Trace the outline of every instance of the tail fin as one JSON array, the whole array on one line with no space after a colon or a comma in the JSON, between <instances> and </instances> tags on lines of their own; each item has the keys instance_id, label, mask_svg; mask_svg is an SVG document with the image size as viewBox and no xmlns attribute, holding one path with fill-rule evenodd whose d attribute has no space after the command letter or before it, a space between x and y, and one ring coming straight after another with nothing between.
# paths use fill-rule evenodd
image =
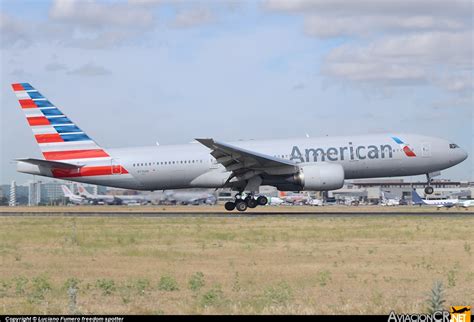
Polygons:
<instances>
[{"instance_id":1,"label":"tail fin","mask_svg":"<svg viewBox=\"0 0 474 322\"><path fill-rule=\"evenodd\" d=\"M424 203L423 199L419 196L415 189L413 189L412 192L412 200L414 204L424 204Z\"/></svg>"},{"instance_id":2,"label":"tail fin","mask_svg":"<svg viewBox=\"0 0 474 322\"><path fill-rule=\"evenodd\" d=\"M74 196L74 195L66 185L61 185L61 187L65 197L70 197Z\"/></svg>"},{"instance_id":3,"label":"tail fin","mask_svg":"<svg viewBox=\"0 0 474 322\"><path fill-rule=\"evenodd\" d=\"M95 142L68 118L55 106L28 83L14 83L12 87L26 116L28 122L44 157L47 160L89 160L99 158L111 158L108 154Z\"/></svg>"},{"instance_id":4,"label":"tail fin","mask_svg":"<svg viewBox=\"0 0 474 322\"><path fill-rule=\"evenodd\" d=\"M79 194L86 197L92 197L93 195L87 191L83 185L79 184L78 187Z\"/></svg>"}]
</instances>

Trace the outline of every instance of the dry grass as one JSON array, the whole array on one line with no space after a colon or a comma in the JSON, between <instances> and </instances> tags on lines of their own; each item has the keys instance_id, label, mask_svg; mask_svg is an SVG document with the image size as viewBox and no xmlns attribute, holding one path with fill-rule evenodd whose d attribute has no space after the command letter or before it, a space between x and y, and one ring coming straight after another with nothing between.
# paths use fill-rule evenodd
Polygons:
<instances>
[{"instance_id":1,"label":"dry grass","mask_svg":"<svg viewBox=\"0 0 474 322\"><path fill-rule=\"evenodd\" d=\"M259 217L231 218L75 218L53 217L0 217L0 314L40 313L57 314L70 312L67 284L79 280L76 311L83 313L106 314L111 313L136 314L239 313L363 314L387 314L392 308L398 312L423 312L427 310L426 300L434 281L441 280L446 288L446 305L460 305L473 303L474 276L472 251L474 218L470 216L431 216L392 216L289 218Z\"/></svg>"}]
</instances>

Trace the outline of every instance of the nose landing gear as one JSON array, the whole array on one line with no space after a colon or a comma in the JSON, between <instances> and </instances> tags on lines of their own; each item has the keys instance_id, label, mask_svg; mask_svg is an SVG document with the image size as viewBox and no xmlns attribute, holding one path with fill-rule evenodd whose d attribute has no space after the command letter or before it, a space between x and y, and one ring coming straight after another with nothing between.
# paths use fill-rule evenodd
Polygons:
<instances>
[{"instance_id":1,"label":"nose landing gear","mask_svg":"<svg viewBox=\"0 0 474 322\"><path fill-rule=\"evenodd\" d=\"M257 198L252 194L247 195L244 199L241 194L237 194L234 202L230 201L225 203L225 209L228 211L232 211L235 209L242 212L247 210L247 208L255 208L258 206L262 206L267 204L268 202L268 198L264 196L258 196Z\"/></svg>"}]
</instances>

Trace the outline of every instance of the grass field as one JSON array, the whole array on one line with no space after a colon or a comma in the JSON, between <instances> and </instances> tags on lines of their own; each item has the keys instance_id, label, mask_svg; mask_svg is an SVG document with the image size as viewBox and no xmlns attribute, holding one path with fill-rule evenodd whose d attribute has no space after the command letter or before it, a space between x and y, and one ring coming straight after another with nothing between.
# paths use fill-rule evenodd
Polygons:
<instances>
[{"instance_id":1,"label":"grass field","mask_svg":"<svg viewBox=\"0 0 474 322\"><path fill-rule=\"evenodd\" d=\"M445 288L446 305L465 305L474 303L473 236L474 216L373 216L362 217L334 217L322 216L311 218L272 217L218 218L144 218L0 217L0 314L16 314L25 313L48 314L84 313L99 314L119 313L126 314L252 313L349 314L387 314L392 308L398 312L426 312L426 300L435 281L442 281Z\"/></svg>"}]
</instances>

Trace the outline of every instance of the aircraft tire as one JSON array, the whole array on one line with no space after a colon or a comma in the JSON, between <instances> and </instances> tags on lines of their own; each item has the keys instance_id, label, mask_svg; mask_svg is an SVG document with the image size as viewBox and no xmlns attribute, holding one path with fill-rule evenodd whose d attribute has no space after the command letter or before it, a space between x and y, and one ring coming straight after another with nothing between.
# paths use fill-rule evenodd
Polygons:
<instances>
[{"instance_id":1,"label":"aircraft tire","mask_svg":"<svg viewBox=\"0 0 474 322\"><path fill-rule=\"evenodd\" d=\"M247 206L250 208L254 208L258 206L258 204L257 200L253 198L249 198L246 202L247 202Z\"/></svg>"},{"instance_id":2,"label":"aircraft tire","mask_svg":"<svg viewBox=\"0 0 474 322\"><path fill-rule=\"evenodd\" d=\"M429 186L427 186L426 188L425 186L424 192L429 195L433 193L434 191L433 187Z\"/></svg>"},{"instance_id":3,"label":"aircraft tire","mask_svg":"<svg viewBox=\"0 0 474 322\"><path fill-rule=\"evenodd\" d=\"M228 201L230 202L226 202L225 204L225 208L227 211L231 211L235 209L236 205L234 202Z\"/></svg>"},{"instance_id":4,"label":"aircraft tire","mask_svg":"<svg viewBox=\"0 0 474 322\"><path fill-rule=\"evenodd\" d=\"M258 205L262 206L267 204L268 202L268 198L264 196L259 196L257 199L257 201Z\"/></svg>"},{"instance_id":5,"label":"aircraft tire","mask_svg":"<svg viewBox=\"0 0 474 322\"><path fill-rule=\"evenodd\" d=\"M237 210L242 212L247 210L247 203L245 201L241 200L237 200L235 204L235 207Z\"/></svg>"}]
</instances>

